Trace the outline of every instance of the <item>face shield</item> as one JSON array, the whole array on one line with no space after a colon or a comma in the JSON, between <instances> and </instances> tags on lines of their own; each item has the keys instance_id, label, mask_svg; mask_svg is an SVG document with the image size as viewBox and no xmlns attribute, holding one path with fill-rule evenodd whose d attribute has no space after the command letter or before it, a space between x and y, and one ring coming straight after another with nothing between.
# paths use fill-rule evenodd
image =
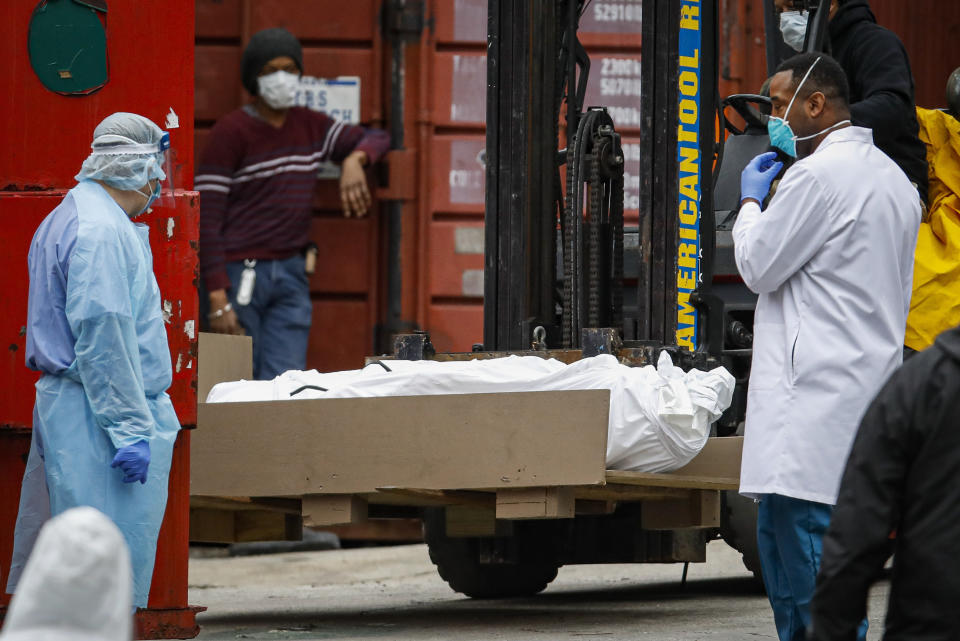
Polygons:
<instances>
[{"instance_id":1,"label":"face shield","mask_svg":"<svg viewBox=\"0 0 960 641\"><path fill-rule=\"evenodd\" d=\"M156 195L156 200L162 206L169 207L174 205L174 179L170 146L170 134L163 131L157 143L139 143L127 137L116 134L107 134L96 137L91 146L92 150L76 179L99 180L117 189L126 190L143 190L145 185L153 183L151 198Z\"/></svg>"},{"instance_id":2,"label":"face shield","mask_svg":"<svg viewBox=\"0 0 960 641\"><path fill-rule=\"evenodd\" d=\"M160 202L163 207L174 207L174 176L172 162L172 155L170 149L170 134L164 131L159 144L159 152L160 156L159 161L165 177L161 180L160 191Z\"/></svg>"}]
</instances>

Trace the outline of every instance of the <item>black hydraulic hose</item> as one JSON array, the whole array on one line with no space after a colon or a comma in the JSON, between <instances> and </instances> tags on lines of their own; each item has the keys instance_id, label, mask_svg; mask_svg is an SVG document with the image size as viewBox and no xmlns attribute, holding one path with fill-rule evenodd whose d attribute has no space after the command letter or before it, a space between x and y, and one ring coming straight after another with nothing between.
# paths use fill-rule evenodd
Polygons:
<instances>
[{"instance_id":1,"label":"black hydraulic hose","mask_svg":"<svg viewBox=\"0 0 960 641\"><path fill-rule=\"evenodd\" d=\"M579 122L581 105L577 102L577 39L576 35L579 19L577 10L578 0L568 0L568 11L566 33L567 57L566 62L568 67L567 90L567 145L569 149L572 137L576 134Z\"/></svg>"},{"instance_id":2,"label":"black hydraulic hose","mask_svg":"<svg viewBox=\"0 0 960 641\"><path fill-rule=\"evenodd\" d=\"M392 200L387 203L387 269L386 280L387 298L386 323L388 331L395 332L400 330L402 311L402 226L403 202L399 200ZM390 108L390 126L391 150L403 150L405 146L404 112L405 76L405 43L400 34L393 34L391 45Z\"/></svg>"},{"instance_id":3,"label":"black hydraulic hose","mask_svg":"<svg viewBox=\"0 0 960 641\"><path fill-rule=\"evenodd\" d=\"M584 305L583 294L583 276L584 272L583 249L583 201L584 197L582 172L586 162L588 133L592 128L595 117L591 111L581 117L576 136L575 158L573 167L574 173L573 227L571 250L574 258L573 289L572 347L579 346L580 332L583 326Z\"/></svg>"},{"instance_id":4,"label":"black hydraulic hose","mask_svg":"<svg viewBox=\"0 0 960 641\"><path fill-rule=\"evenodd\" d=\"M622 330L623 326L623 289L624 267L624 178L625 162L620 162L618 171L614 174L610 199L610 223L613 245L612 276L610 284L612 305L611 316L611 325ZM617 145L614 150L623 159L622 146Z\"/></svg>"}]
</instances>

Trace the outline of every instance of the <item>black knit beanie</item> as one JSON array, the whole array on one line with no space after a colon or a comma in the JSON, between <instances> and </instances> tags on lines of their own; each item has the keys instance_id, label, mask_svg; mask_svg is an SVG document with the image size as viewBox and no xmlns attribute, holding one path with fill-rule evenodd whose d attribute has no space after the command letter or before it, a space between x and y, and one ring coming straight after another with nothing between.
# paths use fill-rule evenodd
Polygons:
<instances>
[{"instance_id":1,"label":"black knit beanie","mask_svg":"<svg viewBox=\"0 0 960 641\"><path fill-rule=\"evenodd\" d=\"M242 56L242 82L247 91L254 96L258 95L258 88L257 77L265 64L276 57L289 56L295 61L302 74L303 72L302 49L296 37L286 29L278 27L262 30L252 36Z\"/></svg>"}]
</instances>

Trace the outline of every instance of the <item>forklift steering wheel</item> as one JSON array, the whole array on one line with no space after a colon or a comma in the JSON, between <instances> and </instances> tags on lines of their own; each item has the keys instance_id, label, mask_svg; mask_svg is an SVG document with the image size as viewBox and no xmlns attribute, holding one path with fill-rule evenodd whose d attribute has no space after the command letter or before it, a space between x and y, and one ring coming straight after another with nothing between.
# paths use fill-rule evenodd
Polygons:
<instances>
[{"instance_id":1,"label":"forklift steering wheel","mask_svg":"<svg viewBox=\"0 0 960 641\"><path fill-rule=\"evenodd\" d=\"M766 115L757 107L765 107L768 114L772 109L772 104L770 98L762 95L752 94L736 94L728 97L721 102L721 110L725 113L727 107L732 107L744 120L749 128L754 128L766 129ZM724 116L724 126L732 135L743 135L744 131L734 125Z\"/></svg>"}]
</instances>

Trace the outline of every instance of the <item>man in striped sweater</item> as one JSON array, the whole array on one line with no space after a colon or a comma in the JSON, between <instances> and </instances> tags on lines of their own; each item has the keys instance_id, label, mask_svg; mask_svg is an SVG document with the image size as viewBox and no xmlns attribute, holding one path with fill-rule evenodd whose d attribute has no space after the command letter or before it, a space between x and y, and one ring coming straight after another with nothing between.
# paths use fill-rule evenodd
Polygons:
<instances>
[{"instance_id":1,"label":"man in striped sweater","mask_svg":"<svg viewBox=\"0 0 960 641\"><path fill-rule=\"evenodd\" d=\"M196 189L201 193L200 254L201 283L209 302L209 330L221 333L248 334L254 338L254 378L268 380L289 369L304 369L312 310L304 254L309 242L313 193L320 162L332 160L341 164L340 192L345 216L365 216L371 204L364 167L378 160L388 148L389 137L381 130L367 130L332 119L324 114L293 105L298 82L303 70L301 45L286 29L276 28L255 33L244 52L242 62L243 85L254 97L253 102L222 117L210 132L195 179Z\"/></svg>"}]
</instances>

